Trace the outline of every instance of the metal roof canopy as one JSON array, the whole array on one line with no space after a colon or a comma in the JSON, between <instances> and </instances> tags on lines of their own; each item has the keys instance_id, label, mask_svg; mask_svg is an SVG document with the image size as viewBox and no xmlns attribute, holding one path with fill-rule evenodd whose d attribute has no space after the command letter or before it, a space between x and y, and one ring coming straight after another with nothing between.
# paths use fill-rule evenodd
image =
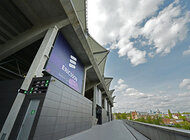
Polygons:
<instances>
[{"instance_id":1,"label":"metal roof canopy","mask_svg":"<svg viewBox=\"0 0 190 140\"><path fill-rule=\"evenodd\" d=\"M37 30L42 29L46 25L53 23L52 25L55 23L67 18L66 14L62 6L61 5L59 0L45 0L47 1L41 0L34 0L30 1L16 0L1 0L0 5L1 10L2 8L0 15L0 22L2 18L2 20L6 20L7 25L11 24L13 24L9 26L16 26L14 27L15 31L17 29L23 31L16 34L16 36L12 38L13 40L23 32L27 30L32 28L32 25L34 28L39 27ZM84 65L90 65L90 62L87 56L84 52L84 50L74 31L72 27L68 25L64 28L60 29L69 43L75 52L79 57ZM37 40L34 40L28 44L24 45L24 47L25 47L32 43L36 41ZM7 35L11 33L13 31L6 30ZM1 44L0 49L2 46L5 50L6 45L3 46ZM0 24L0 29L5 27ZM21 48L15 51L16 52L23 48L22 46ZM27 25L30 25L29 28L26 28ZM2 37L0 33L0 35L0 40ZM7 19L3 19L6 17L7 15ZM49 29L47 27L45 30ZM45 35L45 32L42 33ZM18 42L19 38L17 41L14 42ZM38 38L41 38L42 34L41 36ZM23 35L27 36L26 34ZM8 56L3 57L4 58ZM10 55L13 53L9 54Z\"/></svg>"},{"instance_id":2,"label":"metal roof canopy","mask_svg":"<svg viewBox=\"0 0 190 140\"><path fill-rule=\"evenodd\" d=\"M68 18L71 24L66 27L61 29L61 31L64 35L75 52L79 57L79 58L85 66L93 65L93 70L89 70L87 73L88 79L92 81L97 80L101 82L102 89L104 89L111 103L113 98L109 97L108 90L105 83L103 76L104 69L106 60L106 57L100 61L98 61L102 63L97 64L97 62L94 58L92 51L88 42L87 43L88 34L85 33L81 22L85 17L84 10L81 15L76 11L77 7L74 8L74 3L69 0L34 0L30 1L16 0L1 0L1 4L5 4L5 11L4 13L0 13L0 17L4 17L3 15L6 11L6 13L12 14L8 17L13 16L12 21L18 17L23 17L26 21L29 26L27 28L23 28L21 32L17 32L16 36L12 36L9 40L4 40L6 43L6 45L0 47L0 49L6 50L6 56L2 52L0 55L0 59L2 54L4 58L16 52L37 40L44 34L46 29L55 23ZM18 42L22 41L23 37L28 30L36 27L43 28L41 34L38 32L38 36L31 41L29 38L25 39L26 42ZM0 21L6 21L9 26L6 31L2 31L1 29L4 29L2 25L0 25L0 29L0 33L5 33L5 36L9 35L12 31L8 30L9 28L16 29L16 26L25 27L17 21L12 22L4 18L0 18ZM14 14L17 13L11 8L8 6L12 6L17 9L18 16ZM0 34L0 38L5 37ZM5 47L15 47L10 49ZM21 48L19 43L21 43ZM83 16L82 18L79 16ZM12 11L12 13L9 12ZM15 44L16 42L17 46Z\"/></svg>"},{"instance_id":3,"label":"metal roof canopy","mask_svg":"<svg viewBox=\"0 0 190 140\"><path fill-rule=\"evenodd\" d=\"M47 23L52 21L66 19L67 17L64 10L61 5L60 2L60 0L12 0L13 2L27 18L31 21L33 25L37 25ZM3 0L6 1L8 0Z\"/></svg>"},{"instance_id":4,"label":"metal roof canopy","mask_svg":"<svg viewBox=\"0 0 190 140\"><path fill-rule=\"evenodd\" d=\"M1 45L11 40L16 36L21 33L30 28L33 26L32 24L24 15L16 6L11 0L1 0L0 3L0 37L0 45Z\"/></svg>"},{"instance_id":5,"label":"metal roof canopy","mask_svg":"<svg viewBox=\"0 0 190 140\"><path fill-rule=\"evenodd\" d=\"M111 84L111 81L114 79L111 77L104 77L107 88L109 89L109 88Z\"/></svg>"},{"instance_id":6,"label":"metal roof canopy","mask_svg":"<svg viewBox=\"0 0 190 140\"><path fill-rule=\"evenodd\" d=\"M113 89L109 91L110 96L112 97L113 93L115 90L116 89Z\"/></svg>"},{"instance_id":7,"label":"metal roof canopy","mask_svg":"<svg viewBox=\"0 0 190 140\"><path fill-rule=\"evenodd\" d=\"M88 36L87 40L89 44L90 48L92 52L96 62L99 68L101 75L104 76L105 64L106 64L107 56L109 53L109 51L100 45L97 41L93 39L89 33Z\"/></svg>"},{"instance_id":8,"label":"metal roof canopy","mask_svg":"<svg viewBox=\"0 0 190 140\"><path fill-rule=\"evenodd\" d=\"M67 19L67 17L64 10L61 5L59 0L31 0L33 1L27 0L1 0L0 3L0 56L0 60L9 56L23 48L31 44L39 39L44 36L48 28L52 27L57 22L64 21L62 20Z\"/></svg>"},{"instance_id":9,"label":"metal roof canopy","mask_svg":"<svg viewBox=\"0 0 190 140\"><path fill-rule=\"evenodd\" d=\"M0 45L5 43L9 41L10 40L14 39L14 37L37 25L42 25L53 22L53 21L66 19L67 17L64 10L61 5L59 0L32 0L0 0Z\"/></svg>"},{"instance_id":10,"label":"metal roof canopy","mask_svg":"<svg viewBox=\"0 0 190 140\"><path fill-rule=\"evenodd\" d=\"M4 22L6 23L0 25L0 40L3 38L4 42L0 41L1 43L5 43L0 46L1 53L0 51L0 59L4 59L21 50L34 42L44 36L48 28L65 19L67 19L67 16L59 0L45 0L47 1L41 0L33 0L31 3L30 1L16 0L11 1L9 0L2 0L0 3L0 7L2 12L0 14L0 21ZM66 39L70 45L85 67L91 65L89 58L84 49L73 28L70 24L60 29ZM97 76L95 71L92 69L87 71L87 75L88 79L91 83L95 82L99 82L98 76ZM82 21L86 19L84 11L80 11L80 7L81 8L86 10L85 1L84 1L82 6L75 7L80 14L80 19L82 15L83 16L81 20ZM1 33L7 33L3 36L11 36L10 40L5 40ZM11 27L4 27L4 24ZM13 34L14 29L17 34ZM87 25L85 24L84 28ZM4 29L3 32L1 29ZM27 56L30 57L30 55Z\"/></svg>"}]
</instances>

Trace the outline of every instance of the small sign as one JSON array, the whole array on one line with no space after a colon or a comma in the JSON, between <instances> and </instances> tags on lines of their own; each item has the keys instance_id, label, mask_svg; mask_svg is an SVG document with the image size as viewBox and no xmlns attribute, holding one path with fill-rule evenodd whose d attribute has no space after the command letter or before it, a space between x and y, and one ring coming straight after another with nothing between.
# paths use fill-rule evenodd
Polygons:
<instances>
[{"instance_id":1,"label":"small sign","mask_svg":"<svg viewBox=\"0 0 190 140\"><path fill-rule=\"evenodd\" d=\"M32 110L31 113L31 115L34 115L36 111L37 110Z\"/></svg>"}]
</instances>

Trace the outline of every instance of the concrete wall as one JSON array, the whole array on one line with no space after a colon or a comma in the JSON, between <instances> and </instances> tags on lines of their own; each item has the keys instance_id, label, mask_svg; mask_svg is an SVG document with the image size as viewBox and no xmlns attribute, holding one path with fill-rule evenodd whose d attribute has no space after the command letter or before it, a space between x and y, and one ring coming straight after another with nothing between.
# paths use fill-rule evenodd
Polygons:
<instances>
[{"instance_id":1,"label":"concrete wall","mask_svg":"<svg viewBox=\"0 0 190 140\"><path fill-rule=\"evenodd\" d=\"M102 124L108 122L108 119L107 112L103 107L102 109Z\"/></svg>"},{"instance_id":2,"label":"concrete wall","mask_svg":"<svg viewBox=\"0 0 190 140\"><path fill-rule=\"evenodd\" d=\"M130 126L134 128L141 133L152 140L190 140L190 131L188 130L179 129L175 128L167 127L156 125L144 123L133 121L131 121L127 120L126 123L130 125Z\"/></svg>"},{"instance_id":3,"label":"concrete wall","mask_svg":"<svg viewBox=\"0 0 190 140\"><path fill-rule=\"evenodd\" d=\"M44 102L40 116L35 132L34 139L37 140L56 140L79 132L87 129L91 128L92 124L92 102L66 85L52 77L52 79L48 88L47 94L45 98Z\"/></svg>"}]
</instances>

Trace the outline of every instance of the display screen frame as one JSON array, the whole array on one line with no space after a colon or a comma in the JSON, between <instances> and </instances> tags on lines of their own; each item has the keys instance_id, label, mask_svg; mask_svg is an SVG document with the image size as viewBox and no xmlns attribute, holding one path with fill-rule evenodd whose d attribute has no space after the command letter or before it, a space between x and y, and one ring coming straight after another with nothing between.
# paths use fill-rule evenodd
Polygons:
<instances>
[{"instance_id":1,"label":"display screen frame","mask_svg":"<svg viewBox=\"0 0 190 140\"><path fill-rule=\"evenodd\" d=\"M58 80L62 82L77 92L81 94L82 94L84 89L83 88L85 83L84 80L85 69L79 58L76 54L71 47L71 46L60 31L59 31L55 39L52 51L51 50L50 56L46 63L45 70L46 72L54 77Z\"/></svg>"}]
</instances>

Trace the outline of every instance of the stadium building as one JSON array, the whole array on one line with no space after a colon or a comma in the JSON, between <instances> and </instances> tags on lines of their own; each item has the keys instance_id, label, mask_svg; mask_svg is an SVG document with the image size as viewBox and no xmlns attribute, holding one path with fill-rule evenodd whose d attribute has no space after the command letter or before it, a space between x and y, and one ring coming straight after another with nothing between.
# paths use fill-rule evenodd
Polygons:
<instances>
[{"instance_id":1,"label":"stadium building","mask_svg":"<svg viewBox=\"0 0 190 140\"><path fill-rule=\"evenodd\" d=\"M23 140L54 140L66 137L90 128L94 125L104 123L112 120L113 94L114 90L109 90L110 85L113 78L109 77L104 77L104 72L107 56L109 51L96 42L88 33L86 15L86 0L1 0L0 5L0 94L0 140L14 139Z\"/></svg>"}]
</instances>

